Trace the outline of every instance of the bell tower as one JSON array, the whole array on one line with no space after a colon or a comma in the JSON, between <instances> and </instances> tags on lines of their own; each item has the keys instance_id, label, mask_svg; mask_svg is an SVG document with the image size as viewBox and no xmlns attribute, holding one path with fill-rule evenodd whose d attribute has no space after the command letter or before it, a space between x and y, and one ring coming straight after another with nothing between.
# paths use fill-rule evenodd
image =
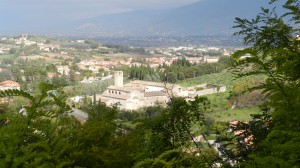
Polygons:
<instances>
[{"instance_id":1,"label":"bell tower","mask_svg":"<svg viewBox=\"0 0 300 168\"><path fill-rule=\"evenodd\" d=\"M123 85L123 71L115 71L114 74L114 85L120 87L124 86Z\"/></svg>"}]
</instances>

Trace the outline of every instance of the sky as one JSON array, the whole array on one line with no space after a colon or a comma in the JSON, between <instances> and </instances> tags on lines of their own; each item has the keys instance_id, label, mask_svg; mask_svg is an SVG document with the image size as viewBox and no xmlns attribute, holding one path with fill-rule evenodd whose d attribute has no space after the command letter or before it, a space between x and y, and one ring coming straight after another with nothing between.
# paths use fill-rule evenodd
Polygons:
<instances>
[{"instance_id":1,"label":"sky","mask_svg":"<svg viewBox=\"0 0 300 168\"><path fill-rule=\"evenodd\" d=\"M142 21L147 21L154 24L148 25L149 29L151 29L155 26L169 28L179 27L183 25L197 28L207 22L200 19L201 17L205 18L204 15L208 15L208 21L220 23L218 19L224 20L227 15L233 11L239 11L235 16L239 16L241 14L246 14L252 6L259 6L257 3L265 0L191 0L0 0L0 35L12 32L14 33L29 32L43 32L47 33L49 31L58 32L64 30L68 32L72 30L76 30L87 23L93 27L97 26L97 30L105 31L109 29L115 30L113 26L109 26L115 22L110 19L114 17L103 17L107 18L107 22L103 22L99 16L132 11L143 11L147 10L151 11L151 14L168 13L170 11L176 11L175 14L171 12L172 16L167 15L158 16L161 17L153 21L142 18L134 17L129 21L138 21L138 19L142 19L139 23L147 24ZM120 17L121 19L114 21L120 24L115 26L116 28L121 27L125 27L119 30L120 32L125 31L128 26L125 17ZM174 8L192 4L200 1L201 3L189 6L187 10L174 10ZM135 26L132 30L144 25L133 22ZM129 13L132 14L137 14L142 15L141 12ZM225 14L219 14L220 11L225 11ZM177 22L180 17L182 22ZM125 20L124 25L120 23ZM203 5L204 9L198 5ZM154 31L155 33L161 29L159 29ZM121 16L126 16L126 14L122 14ZM190 10L194 8L194 12ZM93 21L97 18L97 22ZM185 11L182 13L179 11ZM195 22L196 20L200 22Z\"/></svg>"},{"instance_id":2,"label":"sky","mask_svg":"<svg viewBox=\"0 0 300 168\"><path fill-rule=\"evenodd\" d=\"M75 20L89 18L103 15L108 14L124 12L147 9L160 9L173 8L193 3L200 0L0 0L0 23L1 20L6 22L16 20L25 20L30 18L32 20L51 19L55 19L59 18L62 19Z\"/></svg>"}]
</instances>

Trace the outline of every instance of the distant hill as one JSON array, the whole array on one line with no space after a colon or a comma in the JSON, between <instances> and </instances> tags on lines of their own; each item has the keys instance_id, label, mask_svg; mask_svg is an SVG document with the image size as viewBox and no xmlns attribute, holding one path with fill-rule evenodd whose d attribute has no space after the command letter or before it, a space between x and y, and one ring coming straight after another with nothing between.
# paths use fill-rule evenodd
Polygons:
<instances>
[{"instance_id":1,"label":"distant hill","mask_svg":"<svg viewBox=\"0 0 300 168\"><path fill-rule=\"evenodd\" d=\"M202 1L186 6L181 7L173 10L167 13L160 18L156 23L152 25L151 29L158 31L163 31L172 33L176 34L180 34L187 35L185 34L198 35L216 35L233 34L231 29L234 24L234 17L250 18L256 15L260 8L258 8L262 5L261 0L205 0L207 1Z\"/></svg>"},{"instance_id":2,"label":"distant hill","mask_svg":"<svg viewBox=\"0 0 300 168\"><path fill-rule=\"evenodd\" d=\"M82 20L76 23L74 23L76 32L92 32L96 34L103 35L143 35L149 33L147 29L149 27L159 19L165 12L166 11L134 11L130 12L122 13L101 16L84 20Z\"/></svg>"},{"instance_id":3,"label":"distant hill","mask_svg":"<svg viewBox=\"0 0 300 168\"><path fill-rule=\"evenodd\" d=\"M18 21L8 20L4 21L5 25L0 27L0 33L9 32L36 33L45 34L49 33L66 34L79 34L95 36L152 36L163 35L167 36L190 35L231 35L233 31L231 28L234 24L234 17L249 18L253 18L259 11L261 6L265 6L266 0L201 0L195 3L173 9L157 10L143 10L107 15L81 20L70 21L62 18L35 20L29 18L25 19L20 19L22 15L18 15Z\"/></svg>"},{"instance_id":4,"label":"distant hill","mask_svg":"<svg viewBox=\"0 0 300 168\"><path fill-rule=\"evenodd\" d=\"M113 34L118 35L227 35L232 34L233 30L231 28L234 24L234 17L249 18L254 17L259 11L261 6L265 4L265 2L261 0L203 0L190 5L180 7L172 10L158 11L136 11L111 15L107 15L103 16L80 21L76 27L76 31L81 32L89 32L93 31L95 33L105 35Z\"/></svg>"}]
</instances>

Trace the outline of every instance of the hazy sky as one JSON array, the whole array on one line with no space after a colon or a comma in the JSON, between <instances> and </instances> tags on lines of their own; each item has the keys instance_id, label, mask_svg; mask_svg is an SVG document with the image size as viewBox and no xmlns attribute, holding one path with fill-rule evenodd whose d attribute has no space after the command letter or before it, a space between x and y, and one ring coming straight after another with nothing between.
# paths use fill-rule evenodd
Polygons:
<instances>
[{"instance_id":1,"label":"hazy sky","mask_svg":"<svg viewBox=\"0 0 300 168\"><path fill-rule=\"evenodd\" d=\"M73 20L74 19L80 19L98 16L105 14L115 13L143 9L154 9L171 8L178 7L184 5L190 4L200 0L0 0L0 19L6 21L18 19L25 19L30 18L31 20L50 19L54 19L56 18Z\"/></svg>"},{"instance_id":2,"label":"hazy sky","mask_svg":"<svg viewBox=\"0 0 300 168\"><path fill-rule=\"evenodd\" d=\"M201 1L202 2L188 8L195 11L185 11L178 17L175 13L174 18L157 18L157 20L147 19L148 23L140 22L134 22L134 24L141 23L146 24L154 22L159 22L164 19L172 23L170 28L184 25L196 28L198 26L202 25L203 21L201 21L200 16L210 19L212 19L208 21L220 23L219 18L223 21L228 17L239 16L242 14L252 13L252 9L259 8L259 3L266 0L0 0L0 34L12 32L20 33L21 32L37 32L41 31L46 32L50 31L57 32L64 30L68 31L79 28L83 25L85 26L87 21L89 25L100 27L96 30L106 31L108 29L112 29L115 27L104 27L116 23L114 22L107 24L111 20L104 21L100 19L96 21L87 18L96 18L101 15L125 12L134 11L138 10L143 11L148 9L151 10L151 14L167 13L167 9L171 9ZM121 25L116 25L116 28L124 26L127 27L126 20L122 26L121 24L123 20L114 20ZM198 11L192 7L200 7L202 4L204 8ZM182 23L176 25L178 21L171 22L175 20L181 18ZM158 10L165 9L159 12L152 11L156 9ZM232 19L229 23L225 24L232 24ZM230 13L234 13L236 11L234 15L230 15ZM195 20L200 21L196 24ZM125 31L125 29L121 29L120 31ZM219 14L223 11L226 13ZM235 10L237 9L245 9L243 10ZM197 16L193 16L194 12ZM110 19L114 17L106 17ZM144 19L142 17L138 19ZM200 12L205 12L204 14Z\"/></svg>"}]
</instances>

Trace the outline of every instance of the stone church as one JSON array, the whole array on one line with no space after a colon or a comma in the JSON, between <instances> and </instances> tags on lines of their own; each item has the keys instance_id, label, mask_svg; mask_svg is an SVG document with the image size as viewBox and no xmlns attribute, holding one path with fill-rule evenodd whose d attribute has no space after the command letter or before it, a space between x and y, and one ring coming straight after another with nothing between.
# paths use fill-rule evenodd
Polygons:
<instances>
[{"instance_id":1,"label":"stone church","mask_svg":"<svg viewBox=\"0 0 300 168\"><path fill-rule=\"evenodd\" d=\"M179 96L186 97L188 94L187 90L185 90L181 87L177 85L168 84L164 83L153 82L143 81L138 80L132 81L126 84L123 84L123 71L116 71L114 75L114 86L109 86L105 92L101 94L100 98L102 102L106 103L106 105L118 104L119 109L132 110L136 110L140 108L149 106L160 105L164 106L170 101L170 97L175 96Z\"/></svg>"},{"instance_id":2,"label":"stone church","mask_svg":"<svg viewBox=\"0 0 300 168\"><path fill-rule=\"evenodd\" d=\"M221 86L210 84L204 84L193 87L184 88L178 85L166 83L153 82L137 80L131 81L127 84L123 84L123 71L115 71L114 74L114 85L108 87L106 91L101 94L99 98L103 102L107 105L110 106L114 104L118 104L119 109L130 110L136 110L145 107L153 106L157 105L166 106L172 97L183 97L187 99L187 100L192 99L196 96L201 96L203 95L217 93L226 91L226 86Z\"/></svg>"}]
</instances>

